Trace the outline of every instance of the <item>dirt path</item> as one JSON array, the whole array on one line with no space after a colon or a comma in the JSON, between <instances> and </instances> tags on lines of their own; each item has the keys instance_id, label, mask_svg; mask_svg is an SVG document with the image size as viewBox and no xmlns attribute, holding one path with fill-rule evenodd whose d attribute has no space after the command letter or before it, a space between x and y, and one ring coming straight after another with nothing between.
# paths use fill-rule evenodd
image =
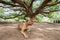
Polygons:
<instances>
[{"instance_id":1,"label":"dirt path","mask_svg":"<svg viewBox=\"0 0 60 40\"><path fill-rule=\"evenodd\" d=\"M23 36L22 34L21 36L21 34L17 28L17 24L2 24L4 25L0 24L0 40L60 40L60 24L54 24L42 23L35 23L31 26L29 26L31 30L30 32L26 32L29 37L30 38L25 39Z\"/></svg>"}]
</instances>

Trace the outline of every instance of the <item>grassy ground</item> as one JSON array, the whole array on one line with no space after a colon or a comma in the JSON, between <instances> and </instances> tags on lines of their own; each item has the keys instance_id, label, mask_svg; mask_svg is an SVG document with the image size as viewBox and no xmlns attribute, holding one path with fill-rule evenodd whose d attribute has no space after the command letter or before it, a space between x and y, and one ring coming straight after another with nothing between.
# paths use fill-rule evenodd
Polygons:
<instances>
[{"instance_id":1,"label":"grassy ground","mask_svg":"<svg viewBox=\"0 0 60 40\"><path fill-rule=\"evenodd\" d=\"M20 32L17 28L17 24L0 24L0 40L60 40L60 24L55 24L43 23L35 23L31 26L29 26L31 30L30 32L26 32L29 37L30 38L25 39L23 35L22 36Z\"/></svg>"}]
</instances>

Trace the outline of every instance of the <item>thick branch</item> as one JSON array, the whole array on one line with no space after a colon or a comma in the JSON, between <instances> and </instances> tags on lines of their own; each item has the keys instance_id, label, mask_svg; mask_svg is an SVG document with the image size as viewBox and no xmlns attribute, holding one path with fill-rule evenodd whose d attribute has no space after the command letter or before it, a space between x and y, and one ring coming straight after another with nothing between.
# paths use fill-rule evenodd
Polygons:
<instances>
[{"instance_id":1,"label":"thick branch","mask_svg":"<svg viewBox=\"0 0 60 40\"><path fill-rule=\"evenodd\" d=\"M28 9L28 5L20 0L11 0L15 3L17 3L23 7L27 9Z\"/></svg>"},{"instance_id":2,"label":"thick branch","mask_svg":"<svg viewBox=\"0 0 60 40\"><path fill-rule=\"evenodd\" d=\"M47 6L53 6L59 4L60 4L60 1L55 3L49 4L45 5Z\"/></svg>"},{"instance_id":3,"label":"thick branch","mask_svg":"<svg viewBox=\"0 0 60 40\"><path fill-rule=\"evenodd\" d=\"M31 0L31 2L29 8L30 12L34 13L33 12L32 7L33 3L35 0ZM30 14L31 16L31 13Z\"/></svg>"},{"instance_id":4,"label":"thick branch","mask_svg":"<svg viewBox=\"0 0 60 40\"><path fill-rule=\"evenodd\" d=\"M24 11L28 14L25 15L31 16L32 11L31 10L29 7L30 6L20 0L11 0L16 3L17 3L23 7L24 7L26 11Z\"/></svg>"},{"instance_id":5,"label":"thick branch","mask_svg":"<svg viewBox=\"0 0 60 40\"><path fill-rule=\"evenodd\" d=\"M35 0L31 0L30 7L32 7L32 5Z\"/></svg>"},{"instance_id":6,"label":"thick branch","mask_svg":"<svg viewBox=\"0 0 60 40\"><path fill-rule=\"evenodd\" d=\"M45 0L42 4L35 12L32 16L34 16L40 13L41 13L41 12L47 4L48 3L52 0Z\"/></svg>"}]
</instances>

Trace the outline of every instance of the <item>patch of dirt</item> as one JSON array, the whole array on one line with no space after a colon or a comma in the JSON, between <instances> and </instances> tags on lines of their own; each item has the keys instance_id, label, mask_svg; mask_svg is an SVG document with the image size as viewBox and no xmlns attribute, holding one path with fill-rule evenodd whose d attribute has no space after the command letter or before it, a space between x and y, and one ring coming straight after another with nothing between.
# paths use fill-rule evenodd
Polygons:
<instances>
[{"instance_id":1,"label":"patch of dirt","mask_svg":"<svg viewBox=\"0 0 60 40\"><path fill-rule=\"evenodd\" d=\"M17 28L17 24L1 24L0 27L0 40L60 40L60 24L58 25L59 24L55 24L43 23L35 23L31 26L28 27L32 30L30 32L26 32L29 37L30 38L25 39L24 37Z\"/></svg>"}]
</instances>

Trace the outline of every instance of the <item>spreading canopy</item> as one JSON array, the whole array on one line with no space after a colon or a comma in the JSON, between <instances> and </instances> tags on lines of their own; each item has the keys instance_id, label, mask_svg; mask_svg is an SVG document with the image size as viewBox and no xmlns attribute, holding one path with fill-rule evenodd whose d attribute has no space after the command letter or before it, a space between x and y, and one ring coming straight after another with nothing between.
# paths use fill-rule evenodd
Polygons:
<instances>
[{"instance_id":1,"label":"spreading canopy","mask_svg":"<svg viewBox=\"0 0 60 40\"><path fill-rule=\"evenodd\" d=\"M3 8L10 8L10 7L21 7L21 8L14 9L12 8L13 10L21 10L24 11L26 16L29 16L29 17L35 17L38 14L40 13L40 14L43 14L43 13L50 13L50 12L60 11L60 9L57 9L57 10L49 10L47 8L60 4L60 1L59 0L10 0L7 2L5 0L0 0L0 3L2 3L8 5L8 6L0 6L0 7L3 7ZM34 3L39 2L39 6L36 5L38 7L34 8L35 6L34 6ZM10 18L14 18L20 16L20 13ZM1 17L2 19L3 17ZM46 9L47 9L47 10ZM48 11L47 10L48 10Z\"/></svg>"}]
</instances>

